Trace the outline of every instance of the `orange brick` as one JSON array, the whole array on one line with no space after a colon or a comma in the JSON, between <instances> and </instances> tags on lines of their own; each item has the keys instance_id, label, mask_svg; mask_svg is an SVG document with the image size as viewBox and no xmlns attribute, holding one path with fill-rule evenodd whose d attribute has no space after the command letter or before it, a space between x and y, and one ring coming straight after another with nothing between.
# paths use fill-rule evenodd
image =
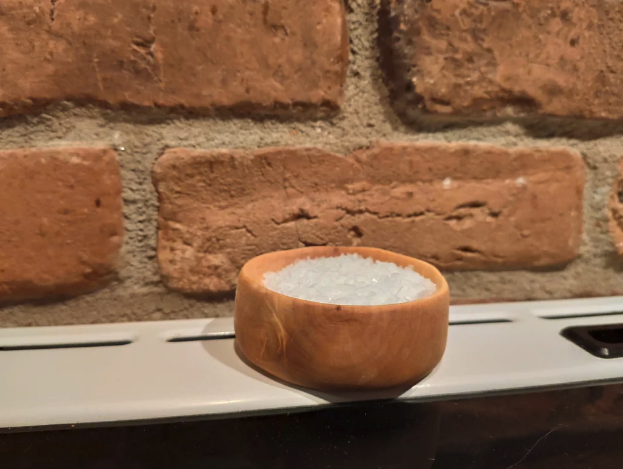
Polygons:
<instances>
[{"instance_id":1,"label":"orange brick","mask_svg":"<svg viewBox=\"0 0 623 469\"><path fill-rule=\"evenodd\" d=\"M163 279L169 287L188 293L220 293L234 290L239 269L250 258L265 252L312 245L360 245L380 247L427 260L445 269L514 269L566 264L577 256L582 234L582 201L585 169L580 155L567 149L506 149L489 145L436 143L396 144L387 143L357 152L346 157L311 148L273 148L250 152L230 150L207 151L180 149L169 150L158 160L154 169L154 180L160 199L158 258Z\"/></svg>"},{"instance_id":2,"label":"orange brick","mask_svg":"<svg viewBox=\"0 0 623 469\"><path fill-rule=\"evenodd\" d=\"M303 108L336 108L341 104L348 57L348 40L342 0L272 0L268 1L212 0L201 2L186 0L145 0L71 1L11 0L0 5L0 115L19 112L51 102L70 100L127 105L180 107L198 110L218 108L257 109L272 113Z\"/></svg>"},{"instance_id":3,"label":"orange brick","mask_svg":"<svg viewBox=\"0 0 623 469\"><path fill-rule=\"evenodd\" d=\"M76 295L96 289L107 283L114 274L123 235L123 223L120 174L115 152L110 149L93 149L68 148L64 149L36 149L0 151L0 301L7 301Z\"/></svg>"},{"instance_id":4,"label":"orange brick","mask_svg":"<svg viewBox=\"0 0 623 469\"><path fill-rule=\"evenodd\" d=\"M410 85L415 94L413 104L435 113L496 115L549 115L620 119L623 115L623 3L605 0L526 0L504 1L448 0L389 0L393 27L393 39L397 81L404 82L396 85L399 91Z\"/></svg>"},{"instance_id":5,"label":"orange brick","mask_svg":"<svg viewBox=\"0 0 623 469\"><path fill-rule=\"evenodd\" d=\"M615 244L615 248L619 255L623 256L623 160L620 161L619 168L619 173L611 194L609 206L610 230Z\"/></svg>"}]
</instances>

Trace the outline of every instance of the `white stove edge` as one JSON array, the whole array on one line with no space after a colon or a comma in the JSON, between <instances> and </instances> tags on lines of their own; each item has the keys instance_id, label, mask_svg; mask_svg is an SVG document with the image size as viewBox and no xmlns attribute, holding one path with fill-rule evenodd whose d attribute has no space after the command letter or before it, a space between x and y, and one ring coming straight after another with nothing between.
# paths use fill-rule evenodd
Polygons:
<instances>
[{"instance_id":1,"label":"white stove edge","mask_svg":"<svg viewBox=\"0 0 623 469\"><path fill-rule=\"evenodd\" d=\"M142 420L312 407L333 402L343 402L388 397L381 394L328 395L293 388L275 381L249 368L235 354L232 338L206 341L168 342L166 339L218 333L233 333L233 320L229 318L40 328L0 329L0 347L84 342L131 341L128 345L104 347L14 351L0 351L0 428ZM512 322L451 325L447 349L441 364L430 376L397 398L417 400L563 385L580 385L594 382L623 380L623 359L598 359L559 335L562 330L572 325L589 325L623 323L623 297L459 306L451 307L450 322L508 319ZM557 319L543 318L617 312L621 315Z\"/></svg>"}]
</instances>

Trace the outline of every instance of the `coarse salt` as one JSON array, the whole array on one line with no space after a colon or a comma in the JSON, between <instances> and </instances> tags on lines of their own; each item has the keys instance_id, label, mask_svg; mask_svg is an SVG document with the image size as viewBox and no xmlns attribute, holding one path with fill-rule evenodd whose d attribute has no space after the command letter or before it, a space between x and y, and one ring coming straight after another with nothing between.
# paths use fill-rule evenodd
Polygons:
<instances>
[{"instance_id":1,"label":"coarse salt","mask_svg":"<svg viewBox=\"0 0 623 469\"><path fill-rule=\"evenodd\" d=\"M270 290L295 298L328 304L343 305L382 305L404 303L429 296L435 292L436 286L432 281L422 276L410 267L404 268L390 262L376 261L370 258L364 258L357 254L345 254L338 257L328 257L299 260L277 272L264 273L263 285Z\"/></svg>"}]
</instances>

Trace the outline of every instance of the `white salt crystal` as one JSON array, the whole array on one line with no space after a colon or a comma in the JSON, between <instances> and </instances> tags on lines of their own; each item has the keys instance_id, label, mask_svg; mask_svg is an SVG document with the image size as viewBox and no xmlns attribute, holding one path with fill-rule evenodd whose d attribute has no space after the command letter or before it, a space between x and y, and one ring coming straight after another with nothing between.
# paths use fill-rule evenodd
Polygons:
<instances>
[{"instance_id":1,"label":"white salt crystal","mask_svg":"<svg viewBox=\"0 0 623 469\"><path fill-rule=\"evenodd\" d=\"M381 305L403 303L430 296L437 288L433 282L417 273L411 268L402 268L391 262L374 261L370 258L364 258L357 254L348 254L337 257L330 257L300 260L277 272L264 273L263 285L270 290L295 298L328 304L345 305Z\"/></svg>"}]
</instances>

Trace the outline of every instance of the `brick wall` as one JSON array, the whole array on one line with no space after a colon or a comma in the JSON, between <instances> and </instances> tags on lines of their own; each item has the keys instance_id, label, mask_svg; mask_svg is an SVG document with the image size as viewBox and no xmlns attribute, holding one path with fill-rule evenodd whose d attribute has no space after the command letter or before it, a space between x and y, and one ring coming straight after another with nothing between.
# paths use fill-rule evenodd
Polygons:
<instances>
[{"instance_id":1,"label":"brick wall","mask_svg":"<svg viewBox=\"0 0 623 469\"><path fill-rule=\"evenodd\" d=\"M41 325L230 315L237 272L246 260L265 251L326 244L376 246L416 256L445 270L455 302L550 298L623 294L623 3L604 0L517 0L506 2L471 0L269 0L252 2L240 0L111 0L8 0L0 8L0 326Z\"/></svg>"}]
</instances>

